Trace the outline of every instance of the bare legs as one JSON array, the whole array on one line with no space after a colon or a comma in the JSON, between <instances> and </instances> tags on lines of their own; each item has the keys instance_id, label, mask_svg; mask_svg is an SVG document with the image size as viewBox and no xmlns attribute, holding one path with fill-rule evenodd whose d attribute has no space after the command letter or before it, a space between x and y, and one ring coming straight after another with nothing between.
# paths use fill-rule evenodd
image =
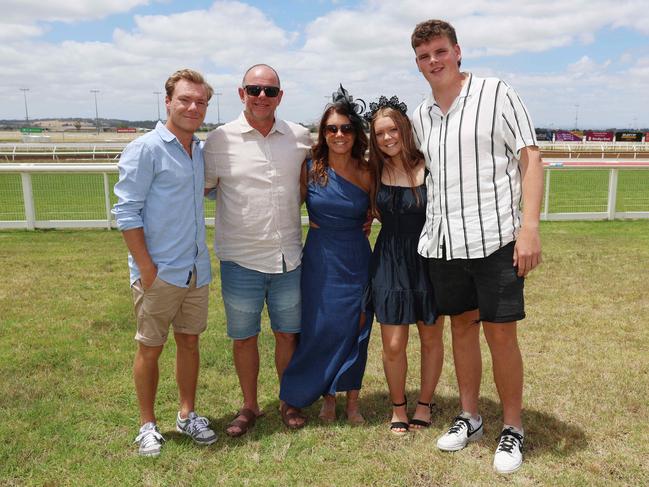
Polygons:
<instances>
[{"instance_id":1,"label":"bare legs","mask_svg":"<svg viewBox=\"0 0 649 487\"><path fill-rule=\"evenodd\" d=\"M137 397L140 409L140 415L141 425L150 422L156 422L154 407L159 377L158 360L163 349L164 345L149 347L139 342L134 361L133 373ZM176 362L176 378L179 392L181 417L186 417L189 412L194 410L196 387L199 368L199 336L176 333L175 338L177 347Z\"/></svg>"},{"instance_id":2,"label":"bare legs","mask_svg":"<svg viewBox=\"0 0 649 487\"><path fill-rule=\"evenodd\" d=\"M406 352L409 332L409 326L381 324L381 331L383 346L383 363L391 400L393 404L401 404L405 399L405 384L408 365ZM431 402L433 394L440 376L443 362L443 344L442 340L443 328L443 317L440 317L432 327L418 322L418 327L421 345L421 383L419 401L427 404ZM392 422L408 422L406 406L393 407ZM414 418L426 421L430 421L430 412L429 407L418 405Z\"/></svg>"},{"instance_id":3,"label":"bare legs","mask_svg":"<svg viewBox=\"0 0 649 487\"><path fill-rule=\"evenodd\" d=\"M494 379L503 409L503 423L522 429L521 411L522 407L523 379L523 364L520 350L517 340L517 322L505 323L497 323L483 322L484 333L489 346L492 358Z\"/></svg>"},{"instance_id":4,"label":"bare legs","mask_svg":"<svg viewBox=\"0 0 649 487\"><path fill-rule=\"evenodd\" d=\"M252 410L257 415L261 414L258 403L258 386L259 364L258 337L254 336L245 339L233 341L233 353L235 366L243 397L243 408ZM275 332L275 362L277 374L280 381L283 373L291 358L297 343L297 334ZM237 434L241 430L236 426L230 426L227 431L231 434ZM235 419L245 419L242 415Z\"/></svg>"},{"instance_id":5,"label":"bare legs","mask_svg":"<svg viewBox=\"0 0 649 487\"><path fill-rule=\"evenodd\" d=\"M359 410L358 400L360 391L358 390L351 390L346 392L346 416L349 423L355 425L364 423L365 421ZM324 422L328 424L336 420L336 399L335 395L326 394L323 399L323 403L318 417Z\"/></svg>"},{"instance_id":6,"label":"bare legs","mask_svg":"<svg viewBox=\"0 0 649 487\"><path fill-rule=\"evenodd\" d=\"M478 400L482 368L479 338L480 328L478 320L479 316L478 309L451 316L451 326L454 362L462 410L469 413L474 417L478 415Z\"/></svg>"},{"instance_id":7,"label":"bare legs","mask_svg":"<svg viewBox=\"0 0 649 487\"><path fill-rule=\"evenodd\" d=\"M484 333L491 353L494 379L503 408L503 417L504 423L518 428L522 427L521 417L523 384L523 363L517 339L517 322L500 323L483 322ZM453 342L453 353L462 409L475 417L478 413L478 400L482 369L479 339L478 311L475 310L451 317Z\"/></svg>"}]
</instances>

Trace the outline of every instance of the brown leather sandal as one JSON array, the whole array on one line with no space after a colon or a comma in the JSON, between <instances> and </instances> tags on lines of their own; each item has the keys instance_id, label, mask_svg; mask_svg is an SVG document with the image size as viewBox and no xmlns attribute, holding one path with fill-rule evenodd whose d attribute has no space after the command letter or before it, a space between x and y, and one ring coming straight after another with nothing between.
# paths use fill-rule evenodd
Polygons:
<instances>
[{"instance_id":1,"label":"brown leather sandal","mask_svg":"<svg viewBox=\"0 0 649 487\"><path fill-rule=\"evenodd\" d=\"M229 423L226 430L226 434L231 437L239 437L247 433L255 424L257 418L257 414L252 410L248 408L243 408L236 415L234 420ZM233 432L229 431L232 427L240 429L239 431ZM239 417L243 417L243 419L238 419Z\"/></svg>"},{"instance_id":2,"label":"brown leather sandal","mask_svg":"<svg viewBox=\"0 0 649 487\"><path fill-rule=\"evenodd\" d=\"M306 424L306 417L300 412L298 408L292 407L285 403L283 403L280 408L280 412L283 423L290 429L296 430L303 428ZM302 420L296 422L295 420Z\"/></svg>"}]
</instances>

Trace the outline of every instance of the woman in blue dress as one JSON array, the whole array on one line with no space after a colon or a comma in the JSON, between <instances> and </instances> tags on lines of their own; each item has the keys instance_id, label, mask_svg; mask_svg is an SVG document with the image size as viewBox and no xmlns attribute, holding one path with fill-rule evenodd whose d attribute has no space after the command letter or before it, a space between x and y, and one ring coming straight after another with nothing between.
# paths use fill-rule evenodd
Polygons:
<instances>
[{"instance_id":1,"label":"woman in blue dress","mask_svg":"<svg viewBox=\"0 0 649 487\"><path fill-rule=\"evenodd\" d=\"M393 408L390 430L397 435L404 435L411 429L425 428L431 425L432 398L441 373L443 361L443 317L438 317L435 307L433 291L422 258L417 251L419 236L425 223L426 193L424 156L415 146L411 125L406 113L407 107L396 98L381 97L378 103L372 103L366 116L370 122L370 160L377 168L377 186L376 201L377 215L382 224L373 252L370 271L371 301L377 321L381 324L384 368ZM409 333L409 324L417 323L421 352L419 397L412 419L408 421L405 387L408 362L406 351Z\"/></svg>"},{"instance_id":2,"label":"woman in blue dress","mask_svg":"<svg viewBox=\"0 0 649 487\"><path fill-rule=\"evenodd\" d=\"M319 124L318 140L313 149L313 160L306 163L303 169L302 185L310 222L303 253L301 282L302 298L302 327L299 343L282 378L279 397L288 405L300 408L308 406L323 395L324 399L319 418L325 422L335 421L336 392L346 392L346 417L351 424L359 424L365 421L359 410L358 399L366 363L373 314L363 306L363 294L368 282L369 264L371 249L363 228L373 196L375 175L364 156L368 143L363 128L363 121L354 109L355 104L341 86L335 102L326 109Z\"/></svg>"}]
</instances>

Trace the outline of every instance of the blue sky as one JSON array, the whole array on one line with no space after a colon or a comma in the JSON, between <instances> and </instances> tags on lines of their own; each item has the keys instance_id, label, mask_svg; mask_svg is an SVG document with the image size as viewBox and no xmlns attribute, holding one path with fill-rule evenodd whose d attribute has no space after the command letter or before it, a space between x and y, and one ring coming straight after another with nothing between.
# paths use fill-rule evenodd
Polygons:
<instances>
[{"instance_id":1,"label":"blue sky","mask_svg":"<svg viewBox=\"0 0 649 487\"><path fill-rule=\"evenodd\" d=\"M264 61L279 69L285 92L279 115L296 121L309 122L318 118L328 95L341 81L354 95L370 101L382 94L396 94L413 109L429 88L416 69L408 38L416 22L430 18L443 18L454 23L463 52L463 68L482 76L498 76L514 86L527 104L537 126L574 128L576 115L579 128L649 127L649 10L643 0L547 0L540 2L517 0L451 2L432 0L307 1L103 0L82 3L77 0L0 0L0 63L6 68L0 88L0 118L24 118L23 87L27 87L30 118L94 116L94 100L89 90L98 89L99 116L130 119L153 119L157 117L156 97L169 73L182 66L201 70L219 93L220 121L236 118L242 107L235 92L246 66ZM217 110L213 101L206 120L217 122Z\"/></svg>"}]
</instances>

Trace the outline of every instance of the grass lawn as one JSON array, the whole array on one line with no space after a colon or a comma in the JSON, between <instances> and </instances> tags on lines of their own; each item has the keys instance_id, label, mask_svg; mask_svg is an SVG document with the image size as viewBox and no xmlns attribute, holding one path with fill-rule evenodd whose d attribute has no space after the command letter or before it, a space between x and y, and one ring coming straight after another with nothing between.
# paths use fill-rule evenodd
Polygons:
<instances>
[{"instance_id":1,"label":"grass lawn","mask_svg":"<svg viewBox=\"0 0 649 487\"><path fill-rule=\"evenodd\" d=\"M483 353L484 374L480 407L485 420L485 438L454 455L436 450L435 440L459 409L447 322L445 333L447 355L435 400L438 406L431 429L396 439L388 430L390 409L380 356L380 333L374 328L361 402L368 425L351 428L342 420L326 427L317 422L318 403L306 410L311 423L299 432L287 432L279 418L271 334L265 317L261 343L260 403L266 414L248 436L233 440L222 434L213 446L201 449L173 431L178 397L173 377L174 345L171 340L162 356L157 411L162 432L168 440L159 459L140 459L132 442L138 427L137 408L131 376L134 324L124 244L118 231L0 231L0 264L4 274L0 288L0 472L0 485L263 485L370 486L495 485L504 482L490 470L500 424L498 398L492 381L486 344ZM505 480L509 485L649 485L649 329L648 325L649 223L645 221L621 222L543 222L544 264L527 279L527 318L520 326L519 335L526 367L525 408L526 447L524 468ZM221 432L239 406L240 394L232 362L217 277L212 284L209 327L202 339L202 364L196 408ZM416 404L418 388L418 349L415 328L409 347L411 370L408 385L409 405Z\"/></svg>"}]
</instances>

